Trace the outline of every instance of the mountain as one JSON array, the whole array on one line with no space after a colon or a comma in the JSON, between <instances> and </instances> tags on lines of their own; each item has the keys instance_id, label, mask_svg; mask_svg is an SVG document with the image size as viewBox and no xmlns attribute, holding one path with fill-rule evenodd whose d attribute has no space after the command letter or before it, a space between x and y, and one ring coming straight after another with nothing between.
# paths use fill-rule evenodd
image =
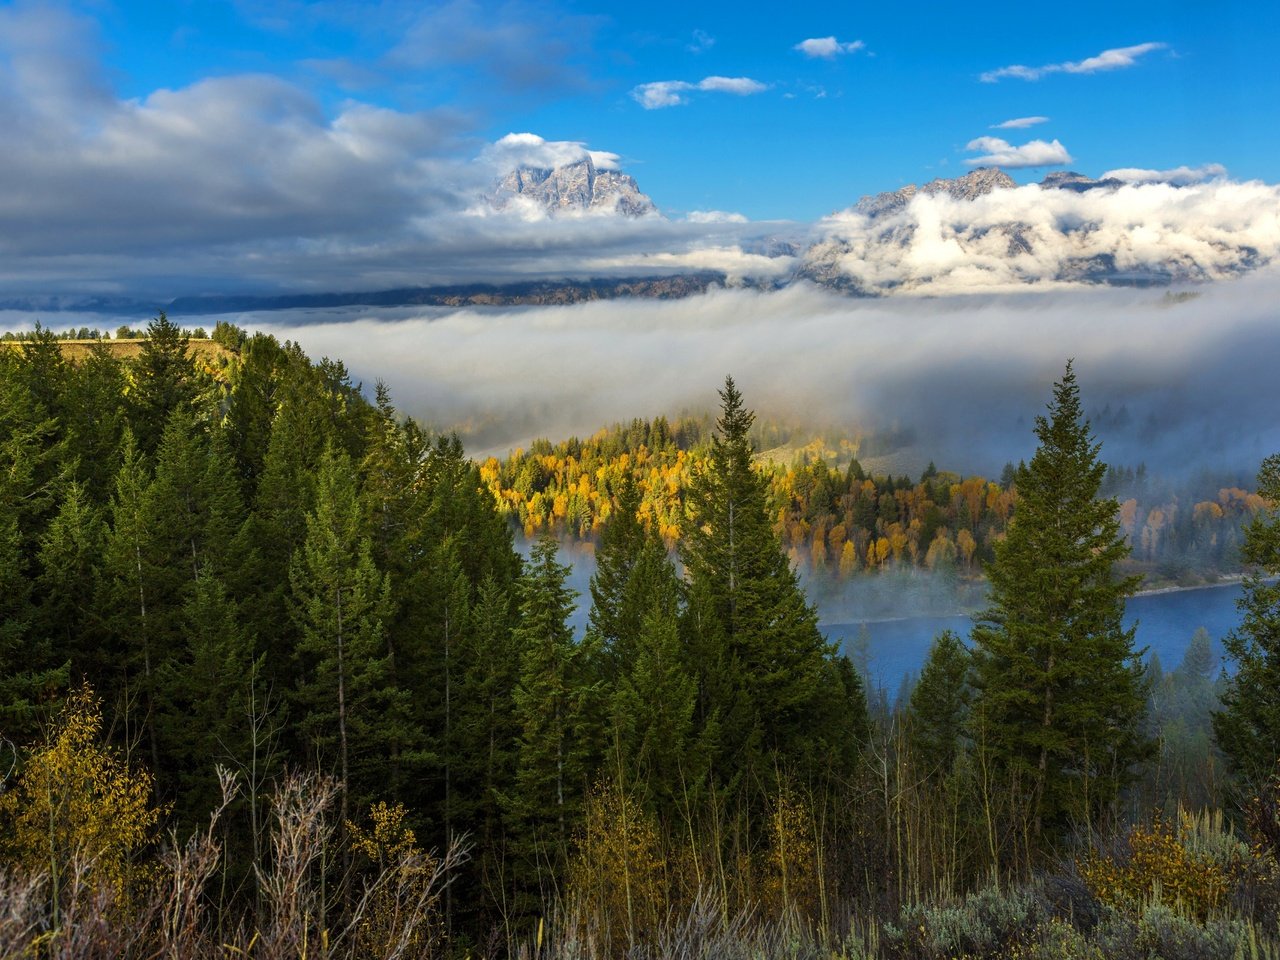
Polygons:
<instances>
[{"instance_id":1,"label":"mountain","mask_svg":"<svg viewBox=\"0 0 1280 960\"><path fill-rule=\"evenodd\" d=\"M602 211L632 217L639 217L657 213L657 208L649 197L640 191L634 178L615 170L601 169L588 156L579 161L552 168L519 167L500 179L490 197L491 204L497 209L507 208L517 196L532 201L548 213Z\"/></svg>"},{"instance_id":2,"label":"mountain","mask_svg":"<svg viewBox=\"0 0 1280 960\"><path fill-rule=\"evenodd\" d=\"M876 217L903 210L916 195L933 196L944 195L955 200L972 200L996 190L1017 187L1016 182L1007 174L995 167L982 167L957 178L951 179L938 178L920 187L909 185L896 191L879 193L873 196L865 196L854 206L856 211L870 217Z\"/></svg>"},{"instance_id":3,"label":"mountain","mask_svg":"<svg viewBox=\"0 0 1280 960\"><path fill-rule=\"evenodd\" d=\"M1042 189L1060 189L1078 192L1084 192L1101 188L1108 189L1120 188L1125 182L1115 178L1095 179L1073 171L1062 171L1049 173L1040 183Z\"/></svg>"},{"instance_id":4,"label":"mountain","mask_svg":"<svg viewBox=\"0 0 1280 960\"><path fill-rule=\"evenodd\" d=\"M796 277L853 295L876 296L898 292L935 295L980 291L1001 291L1072 284L1148 285L1215 280L1238 276L1280 257L1280 243L1274 229L1274 194L1263 184L1128 183L1116 178L1096 179L1071 171L1050 173L1038 184L1019 185L999 168L982 168L953 179L941 179L867 197L818 224L819 237L803 252Z\"/></svg>"}]
</instances>

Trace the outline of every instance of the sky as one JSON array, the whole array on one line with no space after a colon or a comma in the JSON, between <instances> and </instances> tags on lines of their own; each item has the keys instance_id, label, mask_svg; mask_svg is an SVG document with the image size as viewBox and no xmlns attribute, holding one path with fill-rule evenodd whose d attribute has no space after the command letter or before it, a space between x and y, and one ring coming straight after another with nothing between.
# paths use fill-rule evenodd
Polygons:
<instances>
[{"instance_id":1,"label":"sky","mask_svg":"<svg viewBox=\"0 0 1280 960\"><path fill-rule=\"evenodd\" d=\"M663 251L678 266L722 267L764 236L793 232L876 192L997 162L1023 184L1054 170L1157 171L1187 179L1280 182L1280 73L1274 69L1280 4L1163 2L953 5L778 3L761 12L728 3L423 2L178 2L163 4L86 0L80 3L0 3L0 292L177 295L238 289L316 290L567 272L576 261L598 271L627 269L642 248ZM549 227L479 216L476 205L505 165L520 159L510 135L560 157L591 151L635 178L668 219L629 227L623 240L599 223Z\"/></svg>"}]
</instances>

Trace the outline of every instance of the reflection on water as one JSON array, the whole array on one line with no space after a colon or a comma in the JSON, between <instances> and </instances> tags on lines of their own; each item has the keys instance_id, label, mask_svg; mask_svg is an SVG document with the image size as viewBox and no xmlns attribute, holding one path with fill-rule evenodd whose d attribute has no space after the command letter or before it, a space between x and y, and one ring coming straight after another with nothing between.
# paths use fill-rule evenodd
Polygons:
<instances>
[{"instance_id":1,"label":"reflection on water","mask_svg":"<svg viewBox=\"0 0 1280 960\"><path fill-rule=\"evenodd\" d=\"M1137 623L1136 646L1147 649L1146 657L1157 654L1165 669L1171 669L1179 663L1194 632L1200 627L1206 628L1215 642L1215 649L1221 654L1221 638L1239 624L1239 614L1235 604L1243 589L1238 583L1221 586L1144 595L1130 599L1126 609L1126 624ZM906 674L918 672L926 656L933 637L944 629L950 629L967 638L973 621L967 616L919 617L869 622L865 624L867 642L867 667L873 681L894 696ZM822 628L830 640L838 641L845 650L856 656L863 623L824 623Z\"/></svg>"}]
</instances>

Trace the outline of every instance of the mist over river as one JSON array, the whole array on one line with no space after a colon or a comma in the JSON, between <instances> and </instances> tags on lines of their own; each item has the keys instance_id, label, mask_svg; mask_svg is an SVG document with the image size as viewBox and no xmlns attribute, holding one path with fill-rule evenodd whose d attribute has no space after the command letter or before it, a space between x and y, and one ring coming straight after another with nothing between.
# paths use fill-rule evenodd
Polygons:
<instances>
[{"instance_id":1,"label":"mist over river","mask_svg":"<svg viewBox=\"0 0 1280 960\"><path fill-rule=\"evenodd\" d=\"M1239 582L1218 586L1143 594L1128 600L1125 616L1126 625L1137 625L1135 645L1140 649L1146 647L1146 660L1156 654L1166 671L1175 668L1181 660L1193 634L1200 627L1207 629L1213 640L1216 655L1222 655L1221 639L1239 624L1240 614L1235 605L1243 590ZM967 615L946 616L920 616L861 622L822 622L821 630L857 659L861 655L859 638L865 622L867 640L866 667L872 681L894 697L906 675L919 673L935 635L948 628L968 639L973 620Z\"/></svg>"}]
</instances>

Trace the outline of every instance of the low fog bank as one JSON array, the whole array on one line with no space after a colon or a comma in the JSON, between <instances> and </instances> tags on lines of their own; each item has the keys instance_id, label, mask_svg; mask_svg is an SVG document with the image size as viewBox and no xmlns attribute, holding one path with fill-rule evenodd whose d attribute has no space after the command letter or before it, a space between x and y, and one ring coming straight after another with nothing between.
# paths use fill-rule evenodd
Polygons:
<instances>
[{"instance_id":1,"label":"low fog bank","mask_svg":"<svg viewBox=\"0 0 1280 960\"><path fill-rule=\"evenodd\" d=\"M716 407L716 389L730 372L760 416L795 419L857 435L889 430L910 431L916 442L899 460L912 468L933 459L941 468L992 475L1034 451L1033 423L1070 356L1109 463L1147 465L1167 475L1207 469L1253 473L1262 457L1280 449L1280 381L1274 370L1280 351L1280 271L1268 270L1238 281L1206 285L1177 293L1161 289L1102 289L930 299L850 300L804 284L773 292L719 289L683 300L614 300L560 307L306 311L230 315L238 324L298 340L311 355L341 358L367 387L381 377L402 410L439 428L459 429L473 454L502 453L537 436L587 435L612 422Z\"/></svg>"}]
</instances>

